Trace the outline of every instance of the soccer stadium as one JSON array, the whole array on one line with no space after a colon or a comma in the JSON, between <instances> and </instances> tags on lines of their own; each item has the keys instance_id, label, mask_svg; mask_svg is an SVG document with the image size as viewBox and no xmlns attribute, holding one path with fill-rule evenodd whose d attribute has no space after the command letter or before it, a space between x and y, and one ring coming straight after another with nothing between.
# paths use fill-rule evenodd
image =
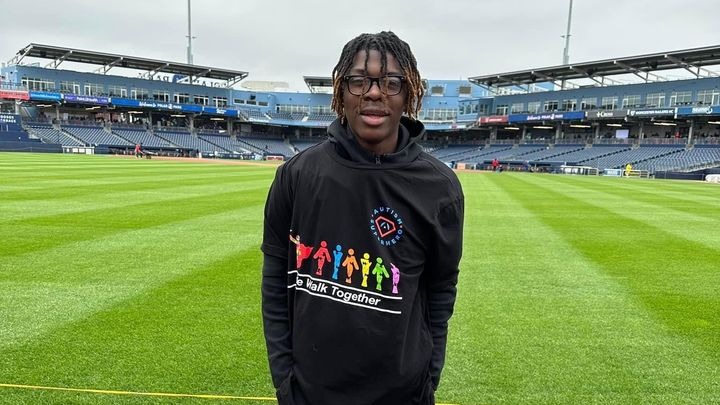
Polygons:
<instances>
[{"instance_id":1,"label":"soccer stadium","mask_svg":"<svg viewBox=\"0 0 720 405\"><path fill-rule=\"evenodd\" d=\"M252 73L240 66L214 67L94 50L30 43L3 57L0 103L0 404L277 403L268 368L260 307L263 207L278 164L323 141L333 119L331 77L303 76L306 92L277 91L270 86L239 87ZM419 117L427 129L422 148L458 172L466 200L464 251L442 382L436 394L438 404L479 404L720 403L720 184L720 73L720 45L637 55L482 75L468 70L469 80L422 79L425 92ZM669 72L685 71L682 80Z\"/></svg>"}]
</instances>

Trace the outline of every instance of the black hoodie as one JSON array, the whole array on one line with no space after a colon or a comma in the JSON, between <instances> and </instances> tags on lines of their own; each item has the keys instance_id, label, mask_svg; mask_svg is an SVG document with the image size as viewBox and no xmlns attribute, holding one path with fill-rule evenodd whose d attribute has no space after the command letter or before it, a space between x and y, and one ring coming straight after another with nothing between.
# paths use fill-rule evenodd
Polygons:
<instances>
[{"instance_id":1,"label":"black hoodie","mask_svg":"<svg viewBox=\"0 0 720 405\"><path fill-rule=\"evenodd\" d=\"M263 267L263 317L271 372L280 404L376 405L431 404L444 362L447 326L454 305L459 262L461 255L464 200L460 185L453 171L423 151L416 141L425 132L422 123L402 117L396 153L378 156L361 147L348 127L337 120L328 128L328 140L295 156L278 169L267 200L262 248L265 259Z\"/></svg>"}]
</instances>

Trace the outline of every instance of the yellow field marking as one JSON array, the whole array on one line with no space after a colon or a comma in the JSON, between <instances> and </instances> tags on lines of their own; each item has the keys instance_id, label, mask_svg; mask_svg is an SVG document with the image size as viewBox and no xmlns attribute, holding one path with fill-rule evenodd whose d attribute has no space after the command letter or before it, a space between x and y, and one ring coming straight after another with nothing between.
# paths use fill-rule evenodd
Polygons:
<instances>
[{"instance_id":1,"label":"yellow field marking","mask_svg":"<svg viewBox=\"0 0 720 405\"><path fill-rule=\"evenodd\" d=\"M0 383L0 387L39 390L47 390L71 392L78 392L102 394L140 396L170 397L179 398L177 397L192 398L214 399L223 400L238 400L271 401L276 401L275 397L248 397L240 396L218 395L196 394L159 393L153 393L111 390L85 389L73 388L55 387L37 386L14 384L8 384Z\"/></svg>"},{"instance_id":2,"label":"yellow field marking","mask_svg":"<svg viewBox=\"0 0 720 405\"><path fill-rule=\"evenodd\" d=\"M153 393L111 390L85 389L74 388L54 387L38 386L0 383L0 387L25 389L34 390L46 390L72 392L118 395L141 396L168 397L198 398L207 399L227 400L262 401L276 401L275 397L251 397L239 396L219 395L197 394L158 393ZM435 405L458 405L456 404L446 404L438 403Z\"/></svg>"}]
</instances>

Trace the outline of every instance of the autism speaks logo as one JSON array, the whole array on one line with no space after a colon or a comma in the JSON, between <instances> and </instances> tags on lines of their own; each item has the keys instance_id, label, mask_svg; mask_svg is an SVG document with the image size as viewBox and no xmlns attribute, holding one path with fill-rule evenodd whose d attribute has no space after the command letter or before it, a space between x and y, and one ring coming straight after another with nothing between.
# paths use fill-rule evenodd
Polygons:
<instances>
[{"instance_id":1,"label":"autism speaks logo","mask_svg":"<svg viewBox=\"0 0 720 405\"><path fill-rule=\"evenodd\" d=\"M390 207L382 206L374 209L371 215L369 223L371 232L382 246L391 246L396 244L402 237L404 233L404 223L399 213Z\"/></svg>"}]
</instances>

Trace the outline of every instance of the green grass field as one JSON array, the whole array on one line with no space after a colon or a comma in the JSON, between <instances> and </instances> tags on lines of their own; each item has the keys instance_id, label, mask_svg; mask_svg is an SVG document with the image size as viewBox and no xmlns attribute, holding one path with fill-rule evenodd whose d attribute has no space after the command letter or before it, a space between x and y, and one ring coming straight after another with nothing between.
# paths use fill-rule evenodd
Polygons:
<instances>
[{"instance_id":1,"label":"green grass field","mask_svg":"<svg viewBox=\"0 0 720 405\"><path fill-rule=\"evenodd\" d=\"M263 206L275 167L247 166L112 158L107 156L41 155L0 153L0 384L144 392L274 397L266 360L260 313L260 245ZM446 367L437 397L439 404L701 404L720 403L720 187L707 184L653 180L524 174L460 173L466 196L465 246L456 311L451 323ZM40 390L0 386L0 403L144 404L157 403L215 403L268 404L272 401L177 398Z\"/></svg>"}]
</instances>

